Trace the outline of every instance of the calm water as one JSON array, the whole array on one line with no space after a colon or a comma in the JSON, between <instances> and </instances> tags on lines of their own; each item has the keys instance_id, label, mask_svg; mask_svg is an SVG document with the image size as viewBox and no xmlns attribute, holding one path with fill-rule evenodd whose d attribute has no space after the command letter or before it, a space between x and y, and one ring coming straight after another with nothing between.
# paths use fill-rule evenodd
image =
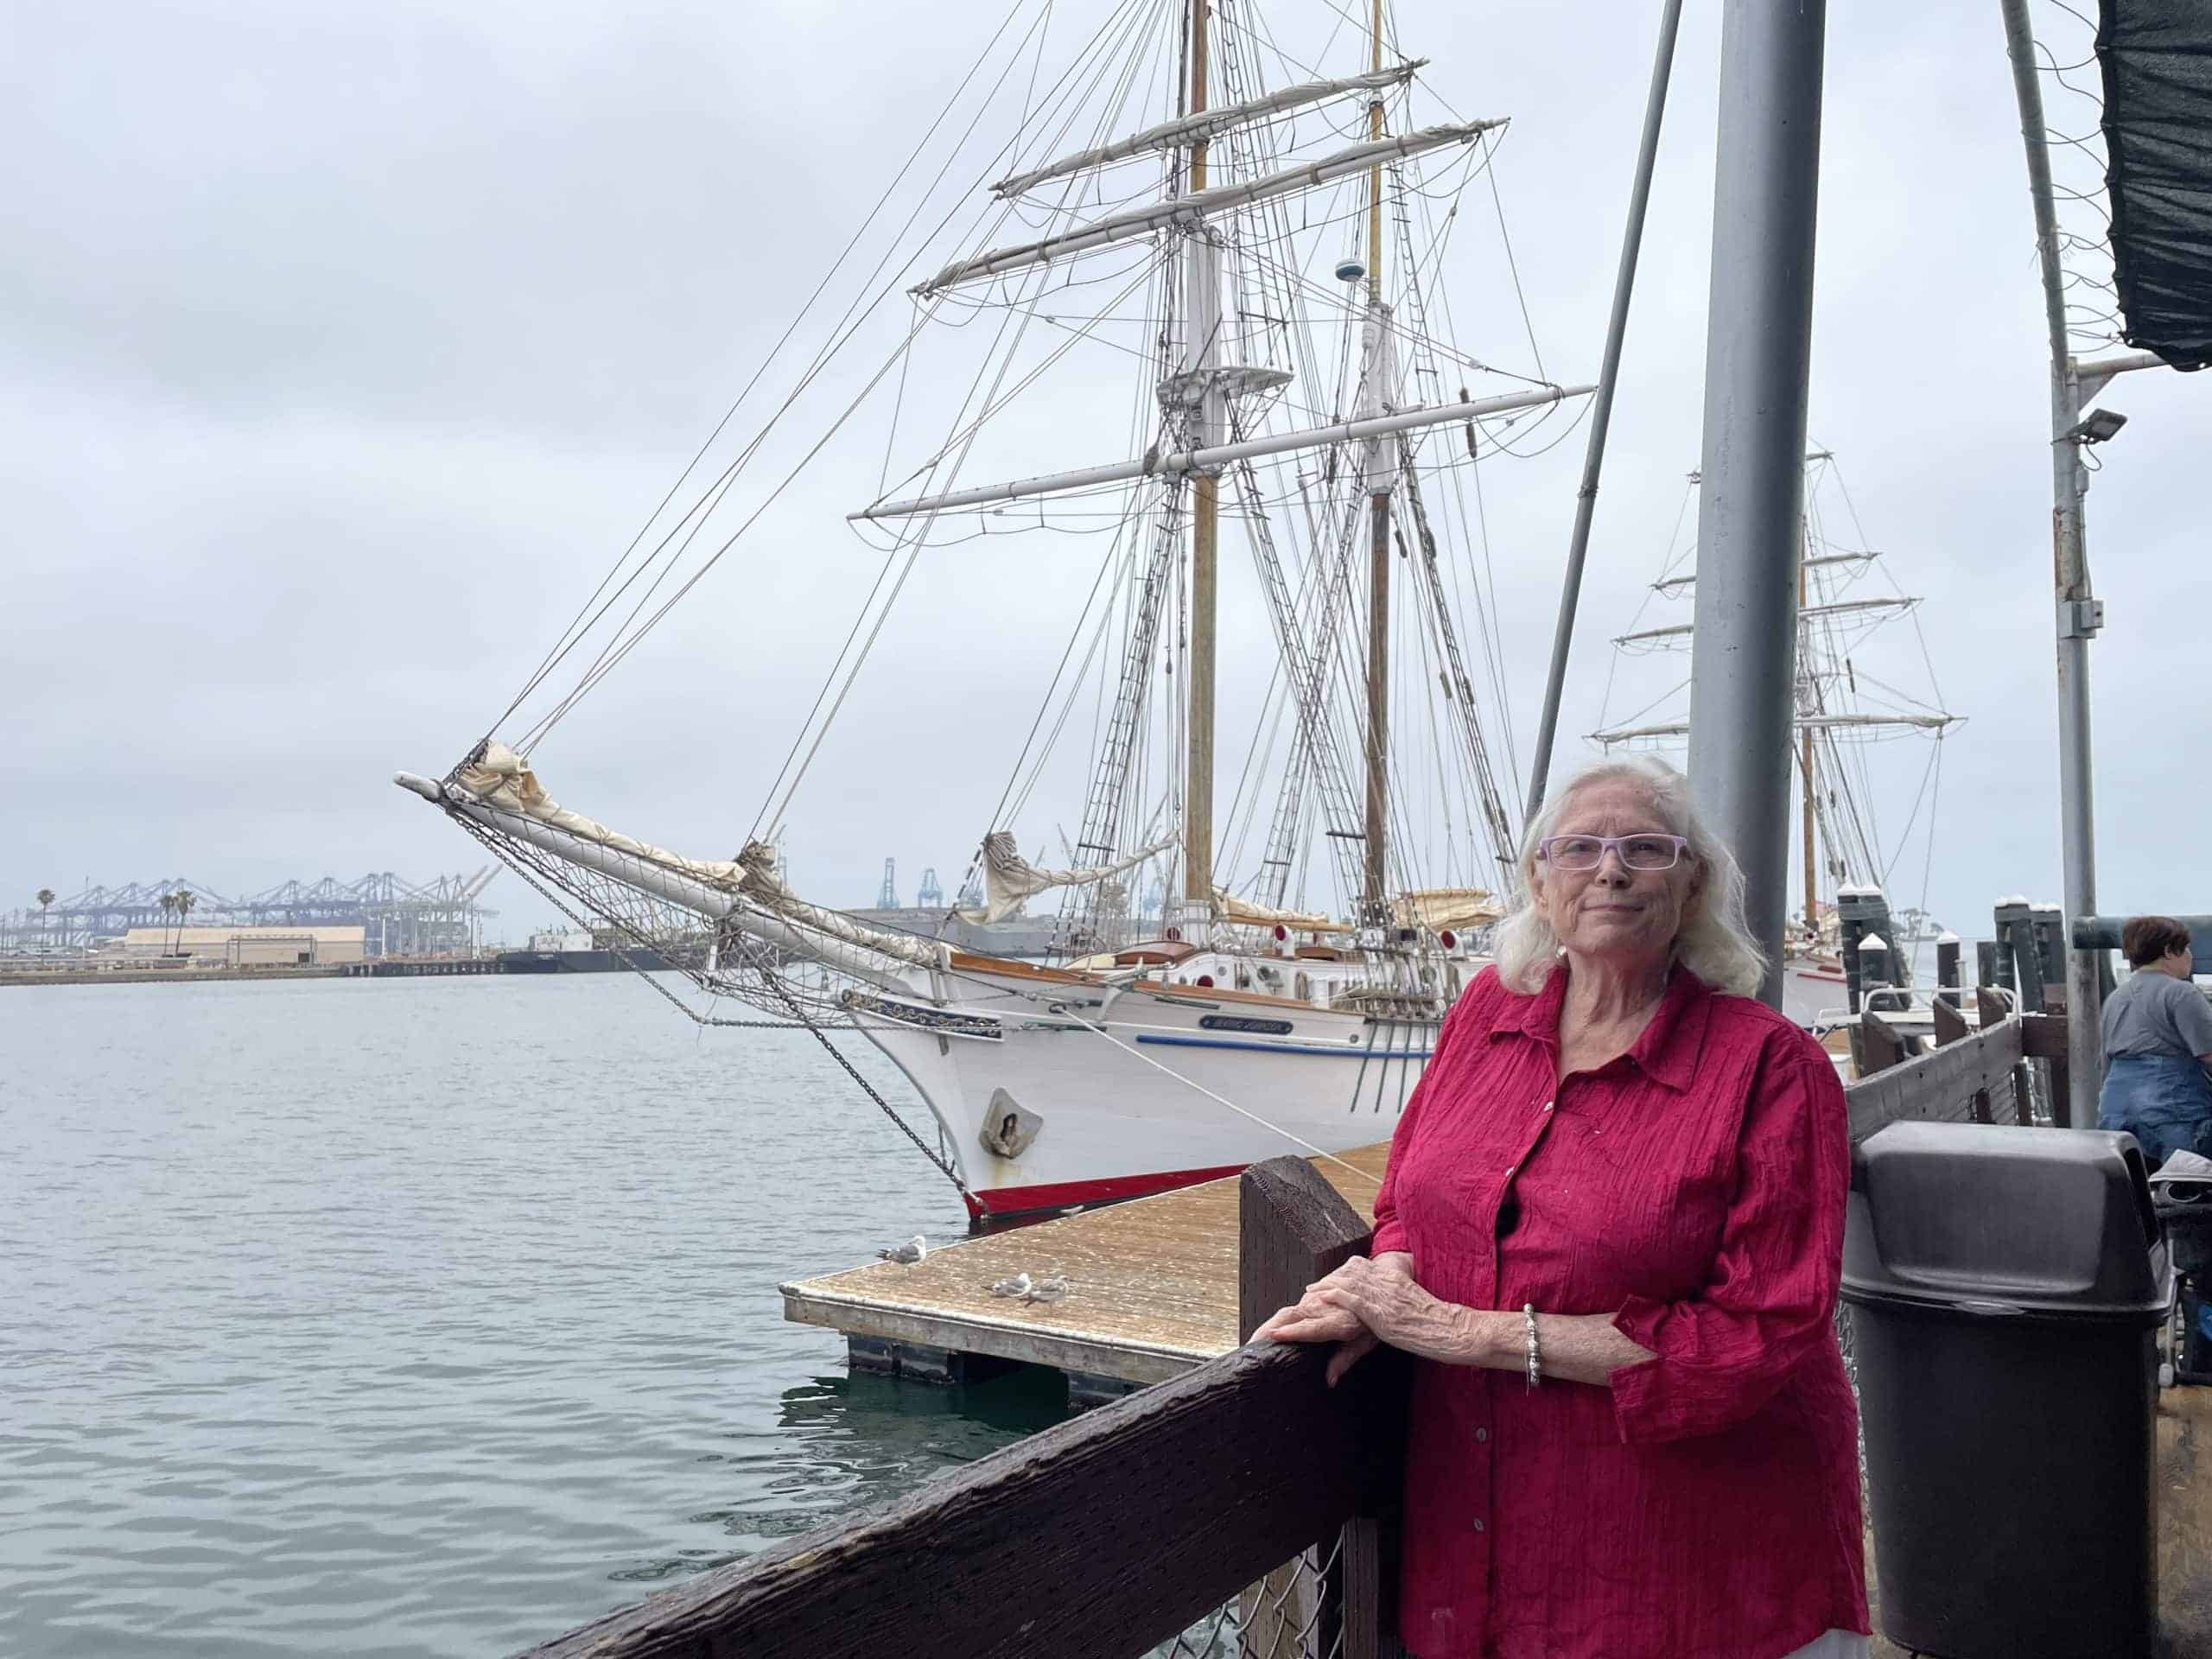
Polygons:
<instances>
[{"instance_id":1,"label":"calm water","mask_svg":"<svg viewBox=\"0 0 2212 1659\"><path fill-rule=\"evenodd\" d=\"M878 1244L962 1230L958 1198L799 1032L697 1031L631 976L0 989L0 1655L489 1654L510 1650L846 1510L871 1505L1058 1418L1059 1397L1024 1378L958 1391L846 1375L841 1338L781 1319L779 1281L861 1261ZM887 1093L893 1080L870 1050L858 1058Z\"/></svg>"}]
</instances>

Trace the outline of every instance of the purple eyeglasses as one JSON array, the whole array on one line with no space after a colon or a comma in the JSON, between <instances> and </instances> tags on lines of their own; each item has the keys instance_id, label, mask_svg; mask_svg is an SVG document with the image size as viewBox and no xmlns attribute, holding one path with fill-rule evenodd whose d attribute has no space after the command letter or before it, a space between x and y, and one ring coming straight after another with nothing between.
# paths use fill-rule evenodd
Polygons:
<instances>
[{"instance_id":1,"label":"purple eyeglasses","mask_svg":"<svg viewBox=\"0 0 2212 1659\"><path fill-rule=\"evenodd\" d=\"M1625 868L1640 871L1662 871L1673 868L1689 848L1689 841L1684 836L1659 834L1640 834L1618 837L1570 834L1549 836L1538 844L1537 855L1559 870L1578 872L1599 868L1608 849L1616 851Z\"/></svg>"}]
</instances>

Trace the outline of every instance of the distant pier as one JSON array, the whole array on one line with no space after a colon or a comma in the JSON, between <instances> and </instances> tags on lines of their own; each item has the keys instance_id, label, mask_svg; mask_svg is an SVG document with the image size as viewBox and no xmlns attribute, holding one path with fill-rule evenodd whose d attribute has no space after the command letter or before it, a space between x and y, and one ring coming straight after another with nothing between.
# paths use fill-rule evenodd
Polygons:
<instances>
[{"instance_id":1,"label":"distant pier","mask_svg":"<svg viewBox=\"0 0 2212 1659\"><path fill-rule=\"evenodd\" d=\"M340 970L344 977L369 978L480 976L499 974L505 970L498 957L379 957L346 964Z\"/></svg>"},{"instance_id":2,"label":"distant pier","mask_svg":"<svg viewBox=\"0 0 2212 1659\"><path fill-rule=\"evenodd\" d=\"M507 971L497 956L473 957L379 957L346 963L190 965L183 963L107 963L73 958L58 962L0 962L0 986L67 986L293 982L311 979L479 976Z\"/></svg>"}]
</instances>

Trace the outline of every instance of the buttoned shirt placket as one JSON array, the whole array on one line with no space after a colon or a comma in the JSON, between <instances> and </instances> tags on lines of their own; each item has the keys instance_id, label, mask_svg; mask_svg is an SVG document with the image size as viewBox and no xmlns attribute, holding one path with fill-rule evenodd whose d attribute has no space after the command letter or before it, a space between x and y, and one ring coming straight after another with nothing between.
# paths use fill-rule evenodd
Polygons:
<instances>
[{"instance_id":1,"label":"buttoned shirt placket","mask_svg":"<svg viewBox=\"0 0 2212 1659\"><path fill-rule=\"evenodd\" d=\"M1478 1572L1494 1593L1486 1595L1486 1603L1495 1609L1492 1552L1494 1540L1491 1521L1496 1512L1496 1390L1516 1382L1526 1388L1524 1373L1491 1370L1484 1373L1480 1420L1473 1431L1479 1478L1472 1485L1478 1493L1478 1511L1470 1517L1470 1529L1475 1540ZM1503 1171L1493 1205L1483 1304L1497 1307L1502 1279L1502 1242L1495 1223L1512 1193L1515 1179L1543 1143L1553 1122L1558 1096L1566 1085L1546 1076L1542 1081L1541 1103L1534 1105L1516 1160ZM1552 1052L1547 1045L1538 1044L1549 1060ZM1554 1059L1544 1068L1548 1074L1556 1070Z\"/></svg>"}]
</instances>

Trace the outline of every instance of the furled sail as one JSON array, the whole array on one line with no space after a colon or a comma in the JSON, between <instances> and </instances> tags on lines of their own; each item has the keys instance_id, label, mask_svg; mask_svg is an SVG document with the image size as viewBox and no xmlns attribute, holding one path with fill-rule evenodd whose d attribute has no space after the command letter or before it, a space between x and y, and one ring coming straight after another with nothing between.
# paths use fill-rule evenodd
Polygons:
<instances>
[{"instance_id":1,"label":"furled sail","mask_svg":"<svg viewBox=\"0 0 2212 1659\"><path fill-rule=\"evenodd\" d=\"M1864 567L1881 558L1882 554L1873 550L1805 557L1800 561L1801 569L1807 572L1844 567ZM1664 578L1651 584L1652 590L1672 597L1694 587L1695 576L1694 572Z\"/></svg>"},{"instance_id":2,"label":"furled sail","mask_svg":"<svg viewBox=\"0 0 2212 1659\"><path fill-rule=\"evenodd\" d=\"M1852 712L1796 715L1793 728L1799 733L1847 733L1854 731L1916 730L1941 733L1962 718L1938 711L1923 713L1893 713L1874 714ZM1639 741L1687 738L1690 731L1689 721L1683 720L1603 729L1588 734L1591 740L1607 746Z\"/></svg>"},{"instance_id":3,"label":"furled sail","mask_svg":"<svg viewBox=\"0 0 2212 1659\"><path fill-rule=\"evenodd\" d=\"M1193 226L1211 217L1263 200L1325 184L1384 163L1414 156L1452 144L1465 144L1505 123L1497 119L1433 126L1406 135L1378 138L1266 175L1122 210L1077 229L957 261L909 291L925 298L956 284L1024 270L1060 257L1146 237L1167 226Z\"/></svg>"},{"instance_id":4,"label":"furled sail","mask_svg":"<svg viewBox=\"0 0 2212 1659\"><path fill-rule=\"evenodd\" d=\"M1033 865L1020 856L1013 834L1001 830L987 835L982 847L987 902L982 908L962 909L957 912L965 921L979 924L999 922L1015 913L1030 896L1052 888L1092 885L1126 872L1176 845L1173 838L1150 845L1112 864L1085 868L1054 869Z\"/></svg>"},{"instance_id":5,"label":"furled sail","mask_svg":"<svg viewBox=\"0 0 2212 1659\"><path fill-rule=\"evenodd\" d=\"M735 862L742 871L741 893L754 904L802 926L849 944L862 947L926 969L944 966L949 947L916 936L868 925L840 912L809 903L796 896L776 874L777 855L772 846L756 841L748 842Z\"/></svg>"},{"instance_id":6,"label":"furled sail","mask_svg":"<svg viewBox=\"0 0 2212 1659\"><path fill-rule=\"evenodd\" d=\"M1917 596L1884 596L1806 606L1797 613L1800 622L1819 621L1842 617L1869 616L1884 612L1910 611L1920 603ZM1642 645L1662 640L1686 640L1694 634L1694 623L1682 623L1617 635L1611 642L1618 646Z\"/></svg>"},{"instance_id":7,"label":"furled sail","mask_svg":"<svg viewBox=\"0 0 2212 1659\"><path fill-rule=\"evenodd\" d=\"M846 515L850 521L890 519L1072 491L1152 475L1215 471L1245 459L1363 441L1439 424L1460 423L1589 394L1592 385L1544 386L1528 391L1402 410L1190 450L1162 454L1158 444L1144 458L931 496L880 503Z\"/></svg>"},{"instance_id":8,"label":"furled sail","mask_svg":"<svg viewBox=\"0 0 2212 1659\"><path fill-rule=\"evenodd\" d=\"M1446 929L1467 929L1484 925L1500 919L1504 912L1489 890L1470 887L1449 887L1416 890L1402 894L1395 903L1394 912L1400 926L1421 926L1440 932Z\"/></svg>"},{"instance_id":9,"label":"furled sail","mask_svg":"<svg viewBox=\"0 0 2212 1659\"><path fill-rule=\"evenodd\" d=\"M563 808L551 799L526 761L505 744L493 739L453 772L451 781L484 804L558 828L575 836L649 862L709 886L735 893L744 887L745 873L737 861L695 860L627 836L582 814Z\"/></svg>"},{"instance_id":10,"label":"furled sail","mask_svg":"<svg viewBox=\"0 0 2212 1659\"><path fill-rule=\"evenodd\" d=\"M774 850L759 842L749 843L737 861L695 860L632 837L553 802L526 761L505 744L492 740L453 772L451 782L483 804L557 829L577 839L645 861L702 885L740 896L754 906L829 938L924 968L942 967L946 949L932 941L865 925L840 912L800 901L776 876Z\"/></svg>"},{"instance_id":11,"label":"furled sail","mask_svg":"<svg viewBox=\"0 0 2212 1659\"><path fill-rule=\"evenodd\" d=\"M1414 60L1393 67L1349 77L1292 86L1243 102L1170 120L1114 143L1082 151L992 185L992 193L1001 197L1019 194L1039 184L1145 153L1206 140L1251 121L1351 92L1380 92L1409 81L1427 60Z\"/></svg>"},{"instance_id":12,"label":"furled sail","mask_svg":"<svg viewBox=\"0 0 2212 1659\"><path fill-rule=\"evenodd\" d=\"M1352 925L1324 914L1280 909L1243 899L1217 886L1212 895L1220 918L1233 924L1267 926L1280 925L1299 931L1351 932Z\"/></svg>"}]
</instances>

